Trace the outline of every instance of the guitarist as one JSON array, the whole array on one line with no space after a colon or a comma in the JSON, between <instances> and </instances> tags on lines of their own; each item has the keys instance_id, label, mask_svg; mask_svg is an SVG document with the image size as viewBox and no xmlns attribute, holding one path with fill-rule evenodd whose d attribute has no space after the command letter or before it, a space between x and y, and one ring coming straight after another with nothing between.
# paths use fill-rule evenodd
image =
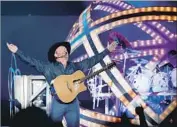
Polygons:
<instances>
[{"instance_id":1,"label":"guitarist","mask_svg":"<svg viewBox=\"0 0 177 127\"><path fill-rule=\"evenodd\" d=\"M21 60L29 64L37 69L37 71L44 75L48 83L51 84L51 81L57 77L57 76L64 75L69 75L73 73L78 70L83 70L88 69L92 67L103 59L108 53L114 51L117 45L117 43L116 42L112 43L102 52L94 56L84 60L80 62L71 62L70 63L69 58L71 47L69 42L58 42L53 45L50 48L48 52L48 58L49 62L43 62L30 57L26 55L20 50L18 48L16 45L7 43L7 46L9 50L13 53L17 54ZM79 105L77 98L72 101L73 102L67 103L62 103L56 95L53 86L51 86L51 93L53 97L50 111L50 115L53 121L59 124L62 120L64 116L65 117L67 124L68 127L79 127L79 120L80 116Z\"/></svg>"}]
</instances>

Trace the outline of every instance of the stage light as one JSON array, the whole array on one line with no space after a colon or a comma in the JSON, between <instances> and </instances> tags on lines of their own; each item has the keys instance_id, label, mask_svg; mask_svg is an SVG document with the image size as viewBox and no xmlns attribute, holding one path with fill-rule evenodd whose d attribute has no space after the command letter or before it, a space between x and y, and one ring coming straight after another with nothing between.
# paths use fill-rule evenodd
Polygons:
<instances>
[{"instance_id":1,"label":"stage light","mask_svg":"<svg viewBox=\"0 0 177 127\"><path fill-rule=\"evenodd\" d=\"M142 7L144 8L137 9L140 11L138 12L143 12L147 11L146 8Z\"/></svg>"},{"instance_id":2,"label":"stage light","mask_svg":"<svg viewBox=\"0 0 177 127\"><path fill-rule=\"evenodd\" d=\"M140 9L136 8L132 10L134 12L132 13L136 13L140 12Z\"/></svg>"},{"instance_id":3,"label":"stage light","mask_svg":"<svg viewBox=\"0 0 177 127\"><path fill-rule=\"evenodd\" d=\"M128 100L124 101L124 105L126 106L130 103L127 101Z\"/></svg>"},{"instance_id":4,"label":"stage light","mask_svg":"<svg viewBox=\"0 0 177 127\"><path fill-rule=\"evenodd\" d=\"M107 2L113 2L111 3L116 4L116 1L109 1Z\"/></svg>"},{"instance_id":5,"label":"stage light","mask_svg":"<svg viewBox=\"0 0 177 127\"><path fill-rule=\"evenodd\" d=\"M153 51L151 50L149 50L149 55L153 55Z\"/></svg>"},{"instance_id":6,"label":"stage light","mask_svg":"<svg viewBox=\"0 0 177 127\"><path fill-rule=\"evenodd\" d=\"M147 11L149 12L152 11L152 7L147 7Z\"/></svg>"},{"instance_id":7,"label":"stage light","mask_svg":"<svg viewBox=\"0 0 177 127\"><path fill-rule=\"evenodd\" d=\"M130 21L127 20L123 20L123 24L126 24Z\"/></svg>"},{"instance_id":8,"label":"stage light","mask_svg":"<svg viewBox=\"0 0 177 127\"><path fill-rule=\"evenodd\" d=\"M172 7L172 11L175 12L177 12L177 8L176 7Z\"/></svg>"},{"instance_id":9,"label":"stage light","mask_svg":"<svg viewBox=\"0 0 177 127\"><path fill-rule=\"evenodd\" d=\"M146 56L147 54L146 50L145 52L144 50L143 55Z\"/></svg>"},{"instance_id":10,"label":"stage light","mask_svg":"<svg viewBox=\"0 0 177 127\"><path fill-rule=\"evenodd\" d=\"M109 116L107 116L107 121L112 121L111 117Z\"/></svg>"},{"instance_id":11,"label":"stage light","mask_svg":"<svg viewBox=\"0 0 177 127\"><path fill-rule=\"evenodd\" d=\"M127 9L130 9L131 7L131 5L129 5L128 4Z\"/></svg>"},{"instance_id":12,"label":"stage light","mask_svg":"<svg viewBox=\"0 0 177 127\"><path fill-rule=\"evenodd\" d=\"M162 27L161 30L163 33L165 31L165 27Z\"/></svg>"},{"instance_id":13,"label":"stage light","mask_svg":"<svg viewBox=\"0 0 177 127\"><path fill-rule=\"evenodd\" d=\"M122 15L127 15L128 13L128 11L126 10L124 11L122 11Z\"/></svg>"},{"instance_id":14,"label":"stage light","mask_svg":"<svg viewBox=\"0 0 177 127\"><path fill-rule=\"evenodd\" d=\"M176 16L171 17L173 16L167 16L167 20L169 21L174 20L174 22L177 18Z\"/></svg>"},{"instance_id":15,"label":"stage light","mask_svg":"<svg viewBox=\"0 0 177 127\"><path fill-rule=\"evenodd\" d=\"M162 39L158 39L157 42L160 44L162 44Z\"/></svg>"},{"instance_id":16,"label":"stage light","mask_svg":"<svg viewBox=\"0 0 177 127\"><path fill-rule=\"evenodd\" d=\"M154 62L155 61L158 61L158 58L157 57L153 57Z\"/></svg>"},{"instance_id":17,"label":"stage light","mask_svg":"<svg viewBox=\"0 0 177 127\"><path fill-rule=\"evenodd\" d=\"M141 46L144 46L144 41L142 41L140 42Z\"/></svg>"},{"instance_id":18,"label":"stage light","mask_svg":"<svg viewBox=\"0 0 177 127\"><path fill-rule=\"evenodd\" d=\"M158 23L157 28L160 28L161 24L159 24Z\"/></svg>"},{"instance_id":19,"label":"stage light","mask_svg":"<svg viewBox=\"0 0 177 127\"><path fill-rule=\"evenodd\" d=\"M153 40L152 43L154 45L156 45L156 40Z\"/></svg>"},{"instance_id":20,"label":"stage light","mask_svg":"<svg viewBox=\"0 0 177 127\"><path fill-rule=\"evenodd\" d=\"M171 12L171 8L170 7L166 7L166 11L169 12Z\"/></svg>"},{"instance_id":21,"label":"stage light","mask_svg":"<svg viewBox=\"0 0 177 127\"><path fill-rule=\"evenodd\" d=\"M154 52L155 55L158 55L158 49L155 49ZM155 41L154 40L154 42L155 42Z\"/></svg>"},{"instance_id":22,"label":"stage light","mask_svg":"<svg viewBox=\"0 0 177 127\"><path fill-rule=\"evenodd\" d=\"M137 56L139 57L143 55L139 54Z\"/></svg>"},{"instance_id":23,"label":"stage light","mask_svg":"<svg viewBox=\"0 0 177 127\"><path fill-rule=\"evenodd\" d=\"M132 9L128 10L127 9L127 14L132 14L133 13Z\"/></svg>"},{"instance_id":24,"label":"stage light","mask_svg":"<svg viewBox=\"0 0 177 127\"><path fill-rule=\"evenodd\" d=\"M121 1L117 1L116 5L117 4L118 5Z\"/></svg>"},{"instance_id":25,"label":"stage light","mask_svg":"<svg viewBox=\"0 0 177 127\"><path fill-rule=\"evenodd\" d=\"M155 37L155 41L159 39L161 37L159 35Z\"/></svg>"},{"instance_id":26,"label":"stage light","mask_svg":"<svg viewBox=\"0 0 177 127\"><path fill-rule=\"evenodd\" d=\"M101 22L105 21L105 18L100 18L102 19L98 20L99 22L97 23L103 23Z\"/></svg>"},{"instance_id":27,"label":"stage light","mask_svg":"<svg viewBox=\"0 0 177 127\"><path fill-rule=\"evenodd\" d=\"M147 40L146 43L147 46L151 45L150 44L150 40Z\"/></svg>"},{"instance_id":28,"label":"stage light","mask_svg":"<svg viewBox=\"0 0 177 127\"><path fill-rule=\"evenodd\" d=\"M153 7L154 12L155 11L158 11L158 7Z\"/></svg>"},{"instance_id":29,"label":"stage light","mask_svg":"<svg viewBox=\"0 0 177 127\"><path fill-rule=\"evenodd\" d=\"M135 41L133 44L134 47L137 47L138 45L139 44Z\"/></svg>"},{"instance_id":30,"label":"stage light","mask_svg":"<svg viewBox=\"0 0 177 127\"><path fill-rule=\"evenodd\" d=\"M170 61L166 60L164 62L165 64L169 62Z\"/></svg>"},{"instance_id":31,"label":"stage light","mask_svg":"<svg viewBox=\"0 0 177 127\"><path fill-rule=\"evenodd\" d=\"M149 30L145 31L149 34L151 31L151 29L147 29Z\"/></svg>"},{"instance_id":32,"label":"stage light","mask_svg":"<svg viewBox=\"0 0 177 127\"><path fill-rule=\"evenodd\" d=\"M172 112L176 107L176 100L175 100L167 107L169 108L165 109L165 110L160 116L161 121L162 120L166 118L170 112Z\"/></svg>"},{"instance_id":33,"label":"stage light","mask_svg":"<svg viewBox=\"0 0 177 127\"><path fill-rule=\"evenodd\" d=\"M124 58L122 54L119 56L121 60Z\"/></svg>"},{"instance_id":34,"label":"stage light","mask_svg":"<svg viewBox=\"0 0 177 127\"><path fill-rule=\"evenodd\" d=\"M153 16L148 16L148 20L153 20Z\"/></svg>"},{"instance_id":35,"label":"stage light","mask_svg":"<svg viewBox=\"0 0 177 127\"><path fill-rule=\"evenodd\" d=\"M109 8L107 10L108 12L112 12L110 11L113 9Z\"/></svg>"},{"instance_id":36,"label":"stage light","mask_svg":"<svg viewBox=\"0 0 177 127\"><path fill-rule=\"evenodd\" d=\"M126 8L127 4L125 3L124 2L123 8Z\"/></svg>"},{"instance_id":37,"label":"stage light","mask_svg":"<svg viewBox=\"0 0 177 127\"><path fill-rule=\"evenodd\" d=\"M122 2L121 1L119 5L121 6L125 3Z\"/></svg>"},{"instance_id":38,"label":"stage light","mask_svg":"<svg viewBox=\"0 0 177 127\"><path fill-rule=\"evenodd\" d=\"M142 30L145 30L147 27L144 25L142 28Z\"/></svg>"},{"instance_id":39,"label":"stage light","mask_svg":"<svg viewBox=\"0 0 177 127\"><path fill-rule=\"evenodd\" d=\"M109 12L113 13L115 10L113 9Z\"/></svg>"},{"instance_id":40,"label":"stage light","mask_svg":"<svg viewBox=\"0 0 177 127\"><path fill-rule=\"evenodd\" d=\"M138 17L136 17L131 19L134 19L134 22L137 22L141 19Z\"/></svg>"},{"instance_id":41,"label":"stage light","mask_svg":"<svg viewBox=\"0 0 177 127\"><path fill-rule=\"evenodd\" d=\"M166 19L166 16L161 16L161 19L164 20ZM170 18L167 19L170 20L171 20L171 16ZM169 16L168 15L168 17L169 17Z\"/></svg>"},{"instance_id":42,"label":"stage light","mask_svg":"<svg viewBox=\"0 0 177 127\"><path fill-rule=\"evenodd\" d=\"M170 34L170 36L168 37L173 38L174 36L174 34Z\"/></svg>"},{"instance_id":43,"label":"stage light","mask_svg":"<svg viewBox=\"0 0 177 127\"><path fill-rule=\"evenodd\" d=\"M102 6L101 10L104 10L105 6Z\"/></svg>"},{"instance_id":44,"label":"stage light","mask_svg":"<svg viewBox=\"0 0 177 127\"><path fill-rule=\"evenodd\" d=\"M109 7L108 9L108 6L105 6L105 11L108 11Z\"/></svg>"},{"instance_id":45,"label":"stage light","mask_svg":"<svg viewBox=\"0 0 177 127\"><path fill-rule=\"evenodd\" d=\"M135 55L130 55L131 58L135 57L133 56Z\"/></svg>"},{"instance_id":46,"label":"stage light","mask_svg":"<svg viewBox=\"0 0 177 127\"><path fill-rule=\"evenodd\" d=\"M150 34L152 38L153 37L156 35L155 32L153 32Z\"/></svg>"},{"instance_id":47,"label":"stage light","mask_svg":"<svg viewBox=\"0 0 177 127\"><path fill-rule=\"evenodd\" d=\"M166 9L164 7L160 7L159 10L160 11L164 11Z\"/></svg>"},{"instance_id":48,"label":"stage light","mask_svg":"<svg viewBox=\"0 0 177 127\"><path fill-rule=\"evenodd\" d=\"M131 97L134 98L137 96L133 90L131 90L128 92Z\"/></svg>"},{"instance_id":49,"label":"stage light","mask_svg":"<svg viewBox=\"0 0 177 127\"><path fill-rule=\"evenodd\" d=\"M117 22L115 22L115 25L120 25L124 23L121 21ZM114 25L113 27L115 27ZM114 24L114 23L113 22L113 24Z\"/></svg>"},{"instance_id":50,"label":"stage light","mask_svg":"<svg viewBox=\"0 0 177 127\"><path fill-rule=\"evenodd\" d=\"M154 21L153 20L152 24L155 25L158 23Z\"/></svg>"},{"instance_id":51,"label":"stage light","mask_svg":"<svg viewBox=\"0 0 177 127\"><path fill-rule=\"evenodd\" d=\"M160 49L160 54L162 55L166 54L165 53L164 49Z\"/></svg>"},{"instance_id":52,"label":"stage light","mask_svg":"<svg viewBox=\"0 0 177 127\"><path fill-rule=\"evenodd\" d=\"M165 33L167 35L170 33L168 29Z\"/></svg>"},{"instance_id":53,"label":"stage light","mask_svg":"<svg viewBox=\"0 0 177 127\"><path fill-rule=\"evenodd\" d=\"M147 16L142 16L141 19L143 21L147 20L148 19Z\"/></svg>"},{"instance_id":54,"label":"stage light","mask_svg":"<svg viewBox=\"0 0 177 127\"><path fill-rule=\"evenodd\" d=\"M140 23L136 26L140 27L144 24ZM139 19L140 21L140 18Z\"/></svg>"}]
</instances>

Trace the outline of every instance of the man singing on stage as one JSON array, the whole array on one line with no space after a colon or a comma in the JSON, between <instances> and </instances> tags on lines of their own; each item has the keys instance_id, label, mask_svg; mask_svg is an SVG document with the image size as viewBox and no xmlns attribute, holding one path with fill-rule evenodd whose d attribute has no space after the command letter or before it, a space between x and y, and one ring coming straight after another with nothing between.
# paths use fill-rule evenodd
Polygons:
<instances>
[{"instance_id":1,"label":"man singing on stage","mask_svg":"<svg viewBox=\"0 0 177 127\"><path fill-rule=\"evenodd\" d=\"M51 46L51 47L48 52L48 58L49 62L42 62L26 55L20 50L18 48L16 45L7 43L7 46L9 50L13 53L17 54L17 56L19 56L22 61L24 61L37 69L38 72L42 73L45 77L48 83L51 84L52 79L53 80L57 77L61 75L69 75L77 71L78 70L83 70L88 69L92 67L101 61L108 53L114 51L117 45L117 43L115 42L111 43L104 51L92 57L86 59L80 62L71 62L70 63L69 58L71 47L69 42L58 42ZM65 117L67 124L68 127L79 127L79 119L80 115L78 99L76 98L72 101L69 103L63 103L57 96L54 87L51 85L51 93L53 97L50 111L50 115L53 121L56 122L61 122L63 118L64 117Z\"/></svg>"}]
</instances>

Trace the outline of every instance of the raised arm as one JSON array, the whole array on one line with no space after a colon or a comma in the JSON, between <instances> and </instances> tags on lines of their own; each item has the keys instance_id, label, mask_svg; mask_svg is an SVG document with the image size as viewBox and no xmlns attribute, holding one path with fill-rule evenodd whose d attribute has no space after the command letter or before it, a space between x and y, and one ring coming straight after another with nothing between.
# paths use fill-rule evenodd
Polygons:
<instances>
[{"instance_id":1,"label":"raised arm","mask_svg":"<svg viewBox=\"0 0 177 127\"><path fill-rule=\"evenodd\" d=\"M110 53L108 52L112 52L116 48L117 44L118 43L114 42L112 43L102 52L98 54L96 54L96 55L86 59L80 62L75 63L79 66L79 69L84 70L86 70L92 67L98 63L102 60L103 60L104 57Z\"/></svg>"},{"instance_id":2,"label":"raised arm","mask_svg":"<svg viewBox=\"0 0 177 127\"><path fill-rule=\"evenodd\" d=\"M29 64L37 69L37 71L42 72L44 71L45 63L44 63L40 61L30 57L26 55L21 51L20 51L16 45L7 43L7 46L9 50L13 53L17 54L17 56L19 56L21 60Z\"/></svg>"}]
</instances>

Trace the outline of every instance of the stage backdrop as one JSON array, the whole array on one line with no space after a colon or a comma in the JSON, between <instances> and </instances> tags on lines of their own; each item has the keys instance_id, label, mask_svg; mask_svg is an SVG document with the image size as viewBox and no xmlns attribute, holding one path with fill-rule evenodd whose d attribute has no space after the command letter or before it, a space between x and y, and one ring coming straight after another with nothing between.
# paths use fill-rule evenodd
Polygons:
<instances>
[{"instance_id":1,"label":"stage backdrop","mask_svg":"<svg viewBox=\"0 0 177 127\"><path fill-rule=\"evenodd\" d=\"M6 42L13 43L17 45L24 53L43 61L47 61L47 50L54 42L66 40L70 41L72 46L72 51L71 60L78 61L99 52L103 51L108 44L110 34L115 32L119 34L119 37L125 37L133 50L128 50L133 54L128 54L127 63L125 70L123 70L123 62L124 58L122 53L115 53L107 57L99 64L95 67L99 69L107 63L111 62L111 60L115 60L117 64L117 68L102 74L103 79L108 83L113 82L111 89L115 94L128 109L132 114L136 105L143 104L146 109L146 116L151 119L147 119L148 122L152 121L156 124L161 122L166 117L164 112L170 104L167 105L164 109L159 111L153 104L146 107L146 101L153 102L153 100L145 100L144 96L139 96L139 91L134 90L132 84L127 81L122 75L124 71L126 76L132 71L137 69L131 67L137 67L137 63L140 62L146 65L150 71L153 67L150 63L153 63L159 60L166 60L167 58L165 55L171 50L176 50L176 24L175 17L171 18L169 23L167 17L162 17L162 11L164 12L169 10L169 8L155 8L141 9L137 11L132 9L153 6L176 6L176 2L136 2L104 1L102 2L94 3L77 16L59 16L37 15L35 16L30 13L23 15L9 15L7 14L1 17L1 59L1 89L2 121L7 125L9 115L9 111L8 98L9 100L7 83L8 79L8 71L11 61L11 55L6 46ZM17 59L17 66L23 75L40 75L35 70ZM137 15L140 16L145 16L144 18L140 17L135 20L133 14L141 11L145 12L154 10L159 10L158 17L154 18L153 17L148 18L144 15ZM87 94L81 99L89 99ZM153 92L148 86L148 93ZM147 82L147 87L149 79L145 78ZM124 10L132 10L132 11L127 12ZM135 96L137 100L133 100ZM127 14L132 13L132 16ZM120 16L125 15L125 18ZM127 20L127 18L132 18L132 19ZM128 70L130 67L132 70ZM173 103L171 103L171 104L173 108ZM21 12L24 8L22 8Z\"/></svg>"}]
</instances>

